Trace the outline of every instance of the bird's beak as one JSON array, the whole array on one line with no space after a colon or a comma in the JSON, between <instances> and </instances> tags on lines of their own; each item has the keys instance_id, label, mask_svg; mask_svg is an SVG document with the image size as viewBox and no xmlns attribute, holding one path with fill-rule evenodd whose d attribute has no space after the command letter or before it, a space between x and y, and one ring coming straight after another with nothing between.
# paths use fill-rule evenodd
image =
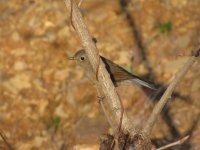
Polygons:
<instances>
[{"instance_id":1,"label":"bird's beak","mask_svg":"<svg viewBox=\"0 0 200 150\"><path fill-rule=\"evenodd\" d=\"M68 57L69 60L75 60L75 58L73 57Z\"/></svg>"}]
</instances>

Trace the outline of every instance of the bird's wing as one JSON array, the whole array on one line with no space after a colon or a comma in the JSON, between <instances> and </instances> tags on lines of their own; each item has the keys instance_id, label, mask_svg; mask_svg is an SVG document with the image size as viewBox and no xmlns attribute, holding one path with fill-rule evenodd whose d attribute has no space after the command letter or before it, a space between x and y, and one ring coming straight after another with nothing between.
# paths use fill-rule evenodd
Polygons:
<instances>
[{"instance_id":1,"label":"bird's wing","mask_svg":"<svg viewBox=\"0 0 200 150\"><path fill-rule=\"evenodd\" d=\"M110 75L111 79L116 86L118 82L121 82L129 80L136 83L149 88L151 89L155 89L154 85L149 83L146 81L145 81L139 77L135 75L134 75L126 70L120 66L105 58L101 56L102 61L105 63L105 66Z\"/></svg>"}]
</instances>

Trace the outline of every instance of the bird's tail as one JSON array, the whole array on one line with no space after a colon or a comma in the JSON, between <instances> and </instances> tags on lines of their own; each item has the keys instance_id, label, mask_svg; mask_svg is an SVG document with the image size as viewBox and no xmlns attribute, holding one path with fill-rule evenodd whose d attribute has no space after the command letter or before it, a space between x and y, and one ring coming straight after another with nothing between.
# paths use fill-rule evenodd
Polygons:
<instances>
[{"instance_id":1,"label":"bird's tail","mask_svg":"<svg viewBox=\"0 0 200 150\"><path fill-rule=\"evenodd\" d=\"M138 78L133 78L135 79L131 79L132 81L138 84L146 87L151 89L156 90L155 86L154 85L147 82L143 80Z\"/></svg>"}]
</instances>

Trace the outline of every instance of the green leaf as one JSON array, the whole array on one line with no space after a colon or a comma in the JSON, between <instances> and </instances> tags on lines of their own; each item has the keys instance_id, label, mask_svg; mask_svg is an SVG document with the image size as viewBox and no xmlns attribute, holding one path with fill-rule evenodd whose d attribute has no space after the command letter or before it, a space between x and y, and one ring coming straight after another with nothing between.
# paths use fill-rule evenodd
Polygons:
<instances>
[{"instance_id":1,"label":"green leaf","mask_svg":"<svg viewBox=\"0 0 200 150\"><path fill-rule=\"evenodd\" d=\"M162 23L158 23L158 29L161 31L159 32L165 33L169 33L172 29L172 22L170 21Z\"/></svg>"},{"instance_id":2,"label":"green leaf","mask_svg":"<svg viewBox=\"0 0 200 150\"><path fill-rule=\"evenodd\" d=\"M50 126L50 127L56 129L56 131L59 127L61 122L61 118L57 116L55 116L51 119Z\"/></svg>"}]
</instances>

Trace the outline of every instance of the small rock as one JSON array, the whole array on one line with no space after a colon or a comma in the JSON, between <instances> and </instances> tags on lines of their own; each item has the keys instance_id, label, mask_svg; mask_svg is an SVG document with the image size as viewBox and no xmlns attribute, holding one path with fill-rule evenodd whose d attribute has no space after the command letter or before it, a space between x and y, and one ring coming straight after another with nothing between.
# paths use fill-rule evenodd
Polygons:
<instances>
[{"instance_id":1,"label":"small rock","mask_svg":"<svg viewBox=\"0 0 200 150\"><path fill-rule=\"evenodd\" d=\"M32 17L29 22L28 24L29 26L30 27L34 29L40 26L42 22L39 18L35 17Z\"/></svg>"},{"instance_id":2,"label":"small rock","mask_svg":"<svg viewBox=\"0 0 200 150\"><path fill-rule=\"evenodd\" d=\"M56 71L54 75L54 78L59 81L62 81L66 79L69 75L69 69L66 68L66 69Z\"/></svg>"},{"instance_id":3,"label":"small rock","mask_svg":"<svg viewBox=\"0 0 200 150\"><path fill-rule=\"evenodd\" d=\"M35 139L30 140L27 142L18 142L16 145L17 148L16 149L24 150L33 149L39 149L42 145L44 143L48 140L47 137L36 136L36 137L33 138Z\"/></svg>"},{"instance_id":4,"label":"small rock","mask_svg":"<svg viewBox=\"0 0 200 150\"><path fill-rule=\"evenodd\" d=\"M43 39L42 37L43 41L52 42L56 40L56 37L54 33L52 32L47 32L43 35Z\"/></svg>"},{"instance_id":5,"label":"small rock","mask_svg":"<svg viewBox=\"0 0 200 150\"><path fill-rule=\"evenodd\" d=\"M43 86L43 83L41 79L35 79L32 81L34 86L37 90L44 92L48 92L47 91Z\"/></svg>"},{"instance_id":6,"label":"small rock","mask_svg":"<svg viewBox=\"0 0 200 150\"><path fill-rule=\"evenodd\" d=\"M25 62L21 61L18 61L14 63L14 69L17 71L21 71L26 69L27 68L27 64Z\"/></svg>"},{"instance_id":7,"label":"small rock","mask_svg":"<svg viewBox=\"0 0 200 150\"><path fill-rule=\"evenodd\" d=\"M20 34L16 31L12 33L11 38L13 41L18 42L22 39L21 38Z\"/></svg>"},{"instance_id":8,"label":"small rock","mask_svg":"<svg viewBox=\"0 0 200 150\"><path fill-rule=\"evenodd\" d=\"M46 21L44 24L44 25L46 29L51 28L56 26L55 23L54 23L50 21Z\"/></svg>"},{"instance_id":9,"label":"small rock","mask_svg":"<svg viewBox=\"0 0 200 150\"><path fill-rule=\"evenodd\" d=\"M200 81L199 80L195 80L197 81L193 82L191 89L191 92L199 91L200 87Z\"/></svg>"},{"instance_id":10,"label":"small rock","mask_svg":"<svg viewBox=\"0 0 200 150\"><path fill-rule=\"evenodd\" d=\"M187 60L189 58L186 57L182 57L184 58L180 58L176 60L171 61L164 66L163 68L166 73L174 73L178 71L178 69L182 67Z\"/></svg>"},{"instance_id":11,"label":"small rock","mask_svg":"<svg viewBox=\"0 0 200 150\"><path fill-rule=\"evenodd\" d=\"M130 56L130 55L128 51L121 51L119 54L119 58L116 62L116 63L121 64L125 65L123 64L129 64L130 62L130 58L129 60Z\"/></svg>"},{"instance_id":12,"label":"small rock","mask_svg":"<svg viewBox=\"0 0 200 150\"><path fill-rule=\"evenodd\" d=\"M73 149L78 150L98 150L99 148L99 146L97 145L91 145L87 144L89 145L85 144L81 144L79 145L75 145L73 148Z\"/></svg>"},{"instance_id":13,"label":"small rock","mask_svg":"<svg viewBox=\"0 0 200 150\"><path fill-rule=\"evenodd\" d=\"M10 79L3 82L3 86L9 90L10 91L14 93L18 93L20 90L30 88L31 86L30 80L30 76L28 74L22 73L24 74L19 74L11 78Z\"/></svg>"},{"instance_id":14,"label":"small rock","mask_svg":"<svg viewBox=\"0 0 200 150\"><path fill-rule=\"evenodd\" d=\"M66 27L60 29L58 32L58 34L57 34L59 39L64 39L70 36L70 31L68 26L64 26Z\"/></svg>"},{"instance_id":15,"label":"small rock","mask_svg":"<svg viewBox=\"0 0 200 150\"><path fill-rule=\"evenodd\" d=\"M182 49L187 48L190 42L190 36L186 35L187 36L182 36L178 38L175 42L175 46L176 44L178 48Z\"/></svg>"},{"instance_id":16,"label":"small rock","mask_svg":"<svg viewBox=\"0 0 200 150\"><path fill-rule=\"evenodd\" d=\"M43 142L47 141L47 137L42 137L38 136L36 137L35 137L32 143L32 146L33 144L36 148L40 148Z\"/></svg>"},{"instance_id":17,"label":"small rock","mask_svg":"<svg viewBox=\"0 0 200 150\"><path fill-rule=\"evenodd\" d=\"M60 117L63 118L68 118L69 116L69 114L63 106L63 104L60 104L57 108L56 106L55 115Z\"/></svg>"},{"instance_id":18,"label":"small rock","mask_svg":"<svg viewBox=\"0 0 200 150\"><path fill-rule=\"evenodd\" d=\"M46 99L35 99L33 100L29 100L29 104L33 105L34 106L38 107L38 112L40 116L44 115L46 109L49 103L50 102Z\"/></svg>"},{"instance_id":19,"label":"small rock","mask_svg":"<svg viewBox=\"0 0 200 150\"><path fill-rule=\"evenodd\" d=\"M187 5L188 1L189 0L171 0L171 3L173 7L176 7L181 8L183 6Z\"/></svg>"},{"instance_id":20,"label":"small rock","mask_svg":"<svg viewBox=\"0 0 200 150\"><path fill-rule=\"evenodd\" d=\"M17 48L19 49L15 49L11 51L11 55L12 54L16 56L22 56L26 54L26 49L24 48Z\"/></svg>"}]
</instances>

